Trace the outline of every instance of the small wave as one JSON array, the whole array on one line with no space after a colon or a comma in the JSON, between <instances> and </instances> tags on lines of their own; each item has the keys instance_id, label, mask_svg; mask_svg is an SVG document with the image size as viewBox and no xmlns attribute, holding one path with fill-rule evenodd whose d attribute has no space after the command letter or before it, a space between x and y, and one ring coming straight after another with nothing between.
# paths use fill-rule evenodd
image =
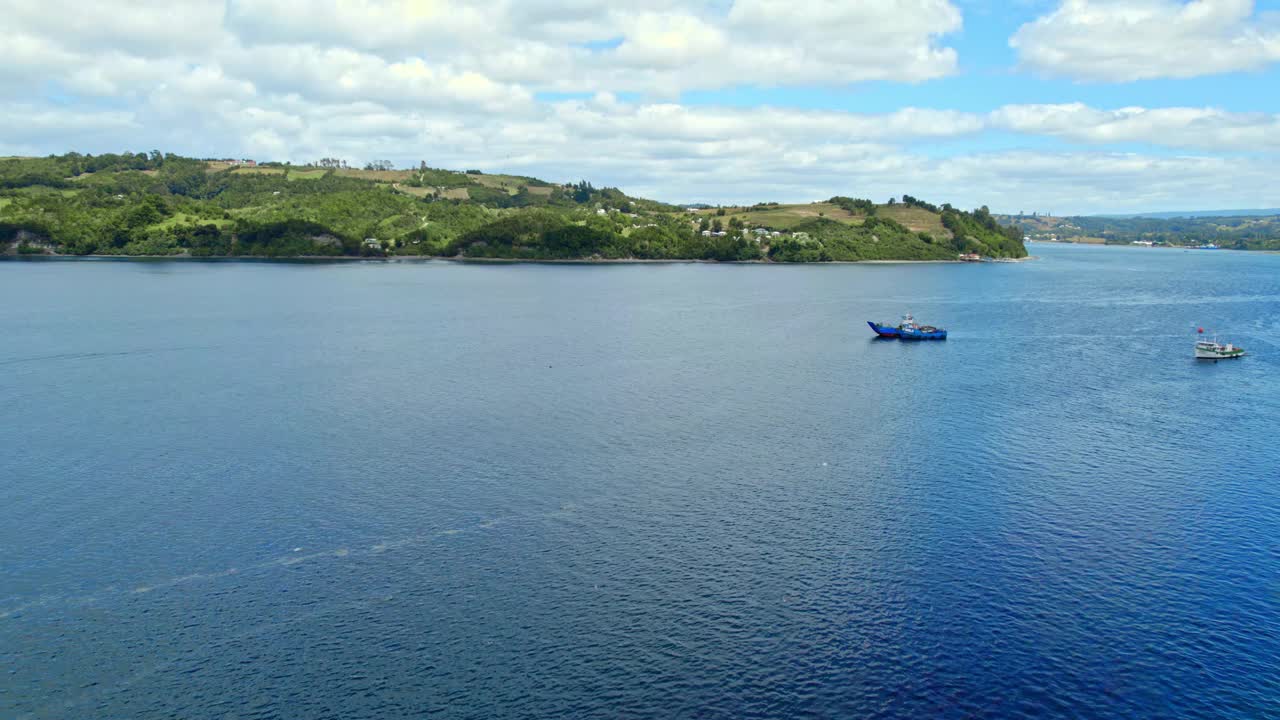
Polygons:
<instances>
[{"instance_id":1,"label":"small wave","mask_svg":"<svg viewBox=\"0 0 1280 720\"><path fill-rule=\"evenodd\" d=\"M185 346L179 347L142 349L108 352L90 352L68 353L0 359L0 366L17 365L27 363L78 360L87 360L155 354L196 350L202 350L217 349L217 346Z\"/></svg>"}]
</instances>

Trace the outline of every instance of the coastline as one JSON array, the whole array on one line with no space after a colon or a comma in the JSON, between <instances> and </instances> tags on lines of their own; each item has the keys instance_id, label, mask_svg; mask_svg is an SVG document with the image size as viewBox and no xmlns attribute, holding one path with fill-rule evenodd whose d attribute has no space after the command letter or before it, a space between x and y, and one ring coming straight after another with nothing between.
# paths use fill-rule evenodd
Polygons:
<instances>
[{"instance_id":1,"label":"coastline","mask_svg":"<svg viewBox=\"0 0 1280 720\"><path fill-rule=\"evenodd\" d=\"M880 259L849 261L791 262L777 262L770 260L646 259L632 258L577 258L555 259L457 257L397 255L378 257L339 256L299 256L273 257L253 255L221 256L161 255L121 255L107 254L69 255L48 253L25 255L0 255L0 261L69 261L84 260L107 261L147 261L212 262L235 261L288 262L440 262L471 264L557 264L580 265L681 264L798 266L805 265L862 265L933 264L979 265L992 263L955 260L909 260ZM998 262L1025 262L1038 258L1029 255L1022 258L1005 258Z\"/></svg>"}]
</instances>

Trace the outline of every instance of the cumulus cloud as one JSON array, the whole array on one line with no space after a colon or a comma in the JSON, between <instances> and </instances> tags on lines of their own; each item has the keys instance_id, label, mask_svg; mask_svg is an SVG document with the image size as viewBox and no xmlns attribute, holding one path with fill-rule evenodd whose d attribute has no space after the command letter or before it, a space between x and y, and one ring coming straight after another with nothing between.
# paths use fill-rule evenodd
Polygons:
<instances>
[{"instance_id":1,"label":"cumulus cloud","mask_svg":"<svg viewBox=\"0 0 1280 720\"><path fill-rule=\"evenodd\" d=\"M1207 198L1271 205L1271 158L1216 158L1207 152L1280 152L1280 116L1203 108L1095 108L1080 104L1014 105L974 112L910 106L887 112L682 104L684 91L752 85L842 86L870 79L913 82L955 73L958 58L945 39L963 26L952 0L813 1L798 13L790 0L655 0L640 10L594 0L456 0L198 0L188 3L0 0L6 11L6 62L0 66L1 155L158 148L195 156L234 155L301 162L327 157L515 172L564 181L584 178L668 201L744 202L809 200L839 194L885 198L903 193L969 206L985 203L999 209L1116 210L1203 204ZM1208 3L1218 10L1217 25L1192 24L1222 40L1265 37L1265 22L1239 3ZM976 153L970 144L994 134L1048 136L1085 149L1068 152ZM1186 151L1188 157L1113 152L1154 145ZM1068 2L1052 17L1101 7L1097 3ZM572 91L571 99L545 99L553 90ZM1147 2L1148 11L1175 9L1170 3Z\"/></svg>"},{"instance_id":2,"label":"cumulus cloud","mask_svg":"<svg viewBox=\"0 0 1280 720\"><path fill-rule=\"evenodd\" d=\"M3 139L4 154L45 154L48 144L59 144L67 137L76 137L98 143L111 142L140 130L143 126L134 113L126 111L102 111L59 108L23 102L0 105L0 126L6 128Z\"/></svg>"},{"instance_id":3,"label":"cumulus cloud","mask_svg":"<svg viewBox=\"0 0 1280 720\"><path fill-rule=\"evenodd\" d=\"M223 0L136 0L108 2L83 2L79 0L4 0L3 10L6 32L21 29L64 45L67 50L91 53L95 51L127 51L132 55L149 58L166 58L207 48L218 41L223 20Z\"/></svg>"},{"instance_id":4,"label":"cumulus cloud","mask_svg":"<svg viewBox=\"0 0 1280 720\"><path fill-rule=\"evenodd\" d=\"M1280 115L1260 113L1232 113L1220 109L1183 107L1157 108L1127 107L1114 110L1100 110L1078 103L1065 104L1013 105L1002 107L991 114L990 120L993 127L1031 134L1052 136L1078 142L1098 144L1135 143L1204 150L1247 151L1280 151Z\"/></svg>"},{"instance_id":5,"label":"cumulus cloud","mask_svg":"<svg viewBox=\"0 0 1280 720\"><path fill-rule=\"evenodd\" d=\"M868 80L922 81L954 74L958 65L955 51L942 43L945 36L961 29L961 14L950 0L867 0L855 3L815 0L799 14L793 4L776 0L735 0L726 11L721 3L656 1L635 9L602 0L574 0L569 4L544 0L231 0L227 7L226 28L245 45L297 44L362 51L392 61L413 55L429 62L473 69L501 81L520 81L539 89L579 91L632 91L673 94L687 89L711 89L743 84L836 86Z\"/></svg>"},{"instance_id":6,"label":"cumulus cloud","mask_svg":"<svg viewBox=\"0 0 1280 720\"><path fill-rule=\"evenodd\" d=\"M1256 14L1253 0L1195 0L1189 3L1170 0L1066 0L1053 12L1019 28L1010 41L1024 66L1038 71L1088 81L1124 82L1154 78L1184 78L1257 69L1280 60L1280 13Z\"/></svg>"},{"instance_id":7,"label":"cumulus cloud","mask_svg":"<svg viewBox=\"0 0 1280 720\"><path fill-rule=\"evenodd\" d=\"M929 177L942 180L942 186L963 187L970 183L983 188L982 202L1008 211L1035 210L1060 214L1118 212L1149 209L1235 207L1239 205L1265 207L1275 204L1276 197L1267 186L1273 173L1267 160L1197 156L1168 157L1138 154L1086 153L1049 153L1024 151L956 157L939 162Z\"/></svg>"}]
</instances>

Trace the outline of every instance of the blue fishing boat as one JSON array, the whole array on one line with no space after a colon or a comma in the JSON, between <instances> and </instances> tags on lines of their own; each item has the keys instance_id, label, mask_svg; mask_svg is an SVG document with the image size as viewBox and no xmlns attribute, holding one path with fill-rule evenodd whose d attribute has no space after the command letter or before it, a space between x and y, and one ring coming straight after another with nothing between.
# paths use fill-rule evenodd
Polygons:
<instances>
[{"instance_id":1,"label":"blue fishing boat","mask_svg":"<svg viewBox=\"0 0 1280 720\"><path fill-rule=\"evenodd\" d=\"M911 314L906 314L899 325L895 326L868 321L868 325L881 338L894 338L908 340L945 340L947 336L947 331L933 326L921 325L916 322Z\"/></svg>"}]
</instances>

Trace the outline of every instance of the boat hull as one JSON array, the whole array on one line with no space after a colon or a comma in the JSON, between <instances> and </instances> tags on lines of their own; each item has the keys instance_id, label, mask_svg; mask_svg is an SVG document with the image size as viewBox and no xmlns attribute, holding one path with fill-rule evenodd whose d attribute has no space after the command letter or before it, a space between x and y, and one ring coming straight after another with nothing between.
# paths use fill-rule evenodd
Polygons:
<instances>
[{"instance_id":1,"label":"boat hull","mask_svg":"<svg viewBox=\"0 0 1280 720\"><path fill-rule=\"evenodd\" d=\"M947 336L947 331L940 329L924 330L916 328L885 326L868 320L869 327L881 338L894 338L906 340L945 340Z\"/></svg>"},{"instance_id":2,"label":"boat hull","mask_svg":"<svg viewBox=\"0 0 1280 720\"><path fill-rule=\"evenodd\" d=\"M1246 353L1242 350L1239 350L1227 353L1221 353L1210 351L1205 351L1197 350L1194 358L1200 360L1209 360L1234 359L1243 357Z\"/></svg>"},{"instance_id":3,"label":"boat hull","mask_svg":"<svg viewBox=\"0 0 1280 720\"><path fill-rule=\"evenodd\" d=\"M904 330L900 331L899 338L905 340L945 340L948 333L944 330L925 331L919 330Z\"/></svg>"},{"instance_id":4,"label":"boat hull","mask_svg":"<svg viewBox=\"0 0 1280 720\"><path fill-rule=\"evenodd\" d=\"M900 337L900 330L896 327L888 326L884 326L874 322L868 321L868 324L873 331L880 337L889 338L895 338Z\"/></svg>"}]
</instances>

